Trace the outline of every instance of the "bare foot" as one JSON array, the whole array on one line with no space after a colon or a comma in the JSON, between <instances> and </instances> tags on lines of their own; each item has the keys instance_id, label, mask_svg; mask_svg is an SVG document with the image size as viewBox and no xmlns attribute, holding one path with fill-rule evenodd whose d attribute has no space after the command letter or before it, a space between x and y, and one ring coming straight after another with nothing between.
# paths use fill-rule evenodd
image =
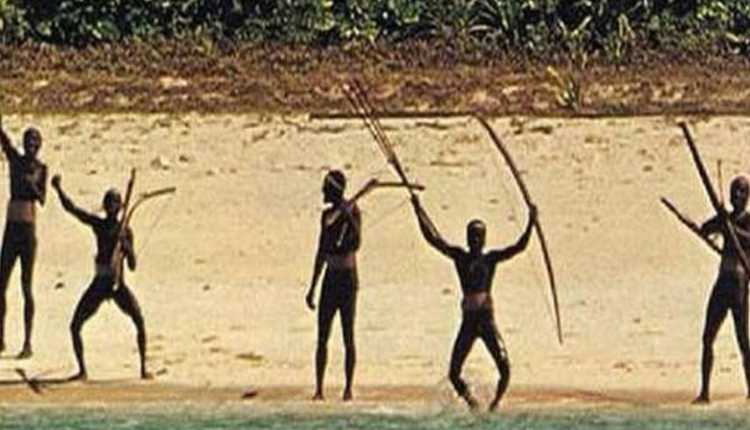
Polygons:
<instances>
[{"instance_id":1,"label":"bare foot","mask_svg":"<svg viewBox=\"0 0 750 430\"><path fill-rule=\"evenodd\" d=\"M477 401L472 395L467 393L467 394L463 396L464 399L471 410L475 410L477 409L479 405Z\"/></svg>"},{"instance_id":2,"label":"bare foot","mask_svg":"<svg viewBox=\"0 0 750 430\"><path fill-rule=\"evenodd\" d=\"M697 397L690 403L693 405L706 405L710 403L709 397L706 395L701 394Z\"/></svg>"},{"instance_id":3,"label":"bare foot","mask_svg":"<svg viewBox=\"0 0 750 430\"><path fill-rule=\"evenodd\" d=\"M88 377L86 372L80 372L68 378L67 380L71 382L75 381L79 381L84 382L88 380Z\"/></svg>"},{"instance_id":4,"label":"bare foot","mask_svg":"<svg viewBox=\"0 0 750 430\"><path fill-rule=\"evenodd\" d=\"M22 350L16 357L18 359L27 359L31 357L33 355L31 347L27 344Z\"/></svg>"},{"instance_id":5,"label":"bare foot","mask_svg":"<svg viewBox=\"0 0 750 430\"><path fill-rule=\"evenodd\" d=\"M315 401L322 401L324 400L324 396L323 396L322 392L316 392L313 397L312 400Z\"/></svg>"},{"instance_id":6,"label":"bare foot","mask_svg":"<svg viewBox=\"0 0 750 430\"><path fill-rule=\"evenodd\" d=\"M498 407L500 402L500 398L496 397L491 403L489 406L488 411L490 412L494 412Z\"/></svg>"},{"instance_id":7,"label":"bare foot","mask_svg":"<svg viewBox=\"0 0 750 430\"><path fill-rule=\"evenodd\" d=\"M353 400L353 397L351 389L346 389L348 390L345 390L342 397L343 401L347 402Z\"/></svg>"}]
</instances>

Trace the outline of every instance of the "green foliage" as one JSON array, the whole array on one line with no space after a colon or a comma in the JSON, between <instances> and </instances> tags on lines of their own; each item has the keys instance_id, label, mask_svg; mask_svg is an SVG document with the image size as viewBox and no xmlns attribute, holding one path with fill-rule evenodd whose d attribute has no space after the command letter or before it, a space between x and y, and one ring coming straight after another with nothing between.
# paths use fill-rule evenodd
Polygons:
<instances>
[{"instance_id":1,"label":"green foliage","mask_svg":"<svg viewBox=\"0 0 750 430\"><path fill-rule=\"evenodd\" d=\"M545 2L530 0L511 1L507 0L480 0L476 11L477 17L477 24L474 28L473 34L477 35L482 41L482 43L501 47L507 50L518 49L530 52L536 51L549 43L550 30L547 26L546 18L550 13Z\"/></svg>"},{"instance_id":2,"label":"green foliage","mask_svg":"<svg viewBox=\"0 0 750 430\"><path fill-rule=\"evenodd\" d=\"M599 55L613 62L626 61L636 47L647 47L692 50L714 50L745 55L750 51L750 0L0 0L0 43L24 43L29 42L81 47L94 44L133 40L203 38L212 43L218 41L242 41L301 44L319 46L399 42L412 39L438 40L467 51L476 50L525 55L544 55L562 52L569 56Z\"/></svg>"}]
</instances>

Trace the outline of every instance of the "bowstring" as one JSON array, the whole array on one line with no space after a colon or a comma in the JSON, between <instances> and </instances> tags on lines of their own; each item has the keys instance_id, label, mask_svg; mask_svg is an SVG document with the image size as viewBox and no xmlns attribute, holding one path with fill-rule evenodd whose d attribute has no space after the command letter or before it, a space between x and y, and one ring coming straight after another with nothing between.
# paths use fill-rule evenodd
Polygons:
<instances>
[{"instance_id":1,"label":"bowstring","mask_svg":"<svg viewBox=\"0 0 750 430\"><path fill-rule=\"evenodd\" d=\"M146 233L145 239L139 249L138 252L139 255L143 255L151 241L153 233L158 225L162 221L164 216L166 213L166 209L171 206L173 199L173 195L169 195L169 199L164 199L164 202L160 204L160 208L157 212Z\"/></svg>"},{"instance_id":2,"label":"bowstring","mask_svg":"<svg viewBox=\"0 0 750 430\"><path fill-rule=\"evenodd\" d=\"M353 88L348 88L344 87L344 92L356 113L360 115L364 123L365 127L370 133L376 142L379 149L386 159L386 166L392 166L397 172L398 176L403 176L401 164L395 153L394 145L388 136L385 132L379 119L375 113L375 109L363 84L357 80L351 82ZM378 219L369 227L374 227L384 222L408 203L411 199L403 198L396 205L386 210L382 215L378 214ZM413 266L416 266L416 254L412 253ZM413 190L409 190L409 195L414 196ZM386 167L385 170L391 170Z\"/></svg>"},{"instance_id":3,"label":"bowstring","mask_svg":"<svg viewBox=\"0 0 750 430\"><path fill-rule=\"evenodd\" d=\"M543 286L544 284L544 280L539 271L538 265L532 261L532 253L526 252L525 255L525 263L531 270L536 286L544 300L545 307L547 311L548 315L552 315L552 311L547 293ZM511 193L505 180L499 181L504 194L505 200L509 201L513 200L517 204L509 205L511 214L513 220L512 223L517 229L521 227L520 223L519 212L517 208L518 204L518 199L511 199ZM499 172L506 172L507 167L505 165L498 157L493 157L495 166L496 166ZM539 258L538 252L533 252L534 258Z\"/></svg>"},{"instance_id":4,"label":"bowstring","mask_svg":"<svg viewBox=\"0 0 750 430\"><path fill-rule=\"evenodd\" d=\"M409 199L401 197L396 204L391 206L375 214L374 217L377 219L369 225L368 228L372 228L377 226L381 224L403 207L405 207L408 202L409 204Z\"/></svg>"}]
</instances>

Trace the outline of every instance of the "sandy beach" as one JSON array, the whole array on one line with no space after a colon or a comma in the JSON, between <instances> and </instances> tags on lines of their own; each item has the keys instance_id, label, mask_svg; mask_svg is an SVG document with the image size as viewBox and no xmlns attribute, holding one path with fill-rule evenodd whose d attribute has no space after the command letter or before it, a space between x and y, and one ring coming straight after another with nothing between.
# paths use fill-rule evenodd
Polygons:
<instances>
[{"instance_id":1,"label":"sandy beach","mask_svg":"<svg viewBox=\"0 0 750 430\"><path fill-rule=\"evenodd\" d=\"M140 268L126 276L144 311L149 339L149 365L157 380L139 383L134 328L110 302L83 329L91 383L51 387L40 397L21 385L0 386L0 403L154 400L163 398L238 399L245 388L258 389L257 402L305 401L312 394L316 317L303 305L316 246L323 176L328 168L344 169L353 192L371 178L395 178L360 121L313 121L305 116L92 114L88 115L4 116L3 124L17 143L24 127L35 124L45 136L41 157L63 180L63 186L79 206L95 211L108 187L124 188L130 167L138 168L136 193L176 185L177 195L147 202L132 220ZM719 259L660 206L663 195L698 222L712 214L674 118L558 119L512 117L491 122L511 150L537 204L557 275L565 345L557 345L548 284L536 240L525 254L498 268L493 292L498 325L509 351L513 374L506 404L685 404L698 389L699 349L707 296L716 274ZM361 287L358 304L356 393L362 402L454 402L447 376L447 361L460 318L460 292L452 263L429 248L420 236L405 191L383 189L363 199L363 244L358 259ZM428 187L421 199L445 238L463 245L466 221L477 216L487 221L489 247L513 242L526 223L526 211L511 176L486 135L473 119L383 120L410 177ZM18 266L14 272L8 294L8 350L0 359L0 380L16 380L15 367L50 378L72 374L75 368L68 326L75 305L93 275L94 235L64 212L52 190L39 214L39 246L34 287L37 303L33 359L20 361L11 359L21 348L22 324ZM750 117L718 117L692 122L694 136L714 177L717 160L723 160L724 194L731 177L747 170L744 140L750 135ZM727 320L717 340L713 390L717 405L744 405L745 389L731 322ZM490 358L478 343L464 370L486 399L496 378ZM328 398L337 400L343 379L340 326L336 323L329 348ZM0 165L0 193L7 193L7 164Z\"/></svg>"}]
</instances>

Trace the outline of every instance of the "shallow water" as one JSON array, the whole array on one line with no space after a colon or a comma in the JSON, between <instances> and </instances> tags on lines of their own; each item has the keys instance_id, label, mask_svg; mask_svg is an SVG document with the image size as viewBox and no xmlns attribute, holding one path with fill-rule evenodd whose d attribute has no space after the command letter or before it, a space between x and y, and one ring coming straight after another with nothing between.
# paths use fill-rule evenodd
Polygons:
<instances>
[{"instance_id":1,"label":"shallow water","mask_svg":"<svg viewBox=\"0 0 750 430\"><path fill-rule=\"evenodd\" d=\"M0 429L53 429L57 430L110 429L144 430L149 429L372 429L422 429L429 430L452 429L470 429L474 430L493 429L621 429L750 429L750 412L705 410L701 411L642 411L638 410L616 411L609 410L539 411L508 412L504 414L482 415L454 412L411 414L407 412L355 412L350 414L343 412L322 413L277 411L266 412L219 408L211 411L203 410L198 412L189 408L133 408L113 410L109 408L77 408L70 410L51 408L27 409L19 412L0 407Z\"/></svg>"}]
</instances>

